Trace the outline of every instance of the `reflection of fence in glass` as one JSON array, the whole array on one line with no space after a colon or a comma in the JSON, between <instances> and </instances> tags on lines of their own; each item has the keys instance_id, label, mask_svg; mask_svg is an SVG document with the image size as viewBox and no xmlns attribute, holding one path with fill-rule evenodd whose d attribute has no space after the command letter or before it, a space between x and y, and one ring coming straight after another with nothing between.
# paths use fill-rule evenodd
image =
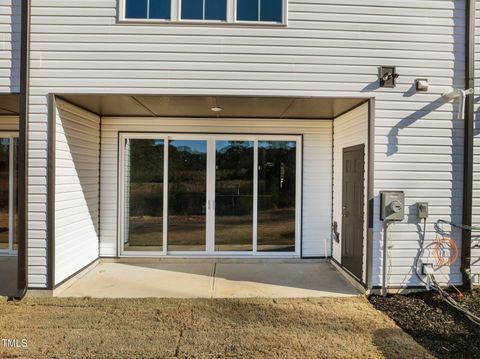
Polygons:
<instances>
[{"instance_id":1,"label":"reflection of fence in glass","mask_svg":"<svg viewBox=\"0 0 480 359\"><path fill-rule=\"evenodd\" d=\"M17 239L18 229L18 138L12 135L0 138L0 251L11 254L18 249Z\"/></svg>"},{"instance_id":2,"label":"reflection of fence in glass","mask_svg":"<svg viewBox=\"0 0 480 359\"><path fill-rule=\"evenodd\" d=\"M163 247L163 173L164 144L163 140L143 139L131 139L127 141L128 148L126 151L127 155L126 172L127 191L126 196L127 205L129 212L128 221L126 224L126 237L125 250L148 250L150 246L151 249L161 251Z\"/></svg>"},{"instance_id":3,"label":"reflection of fence in glass","mask_svg":"<svg viewBox=\"0 0 480 359\"><path fill-rule=\"evenodd\" d=\"M10 150L10 138L0 138L0 250L9 250L9 172L10 164L9 166Z\"/></svg>"},{"instance_id":4,"label":"reflection of fence in glass","mask_svg":"<svg viewBox=\"0 0 480 359\"><path fill-rule=\"evenodd\" d=\"M253 199L254 185L253 181L254 175L254 141L216 141L216 180L215 185L216 189L215 196L215 250L220 251L253 251Z\"/></svg>"},{"instance_id":5,"label":"reflection of fence in glass","mask_svg":"<svg viewBox=\"0 0 480 359\"><path fill-rule=\"evenodd\" d=\"M206 173L207 167L207 140L174 140L169 142L168 175L169 179L168 192L168 251L204 251L206 247L206 210L205 205L206 201L207 181Z\"/></svg>"}]
</instances>

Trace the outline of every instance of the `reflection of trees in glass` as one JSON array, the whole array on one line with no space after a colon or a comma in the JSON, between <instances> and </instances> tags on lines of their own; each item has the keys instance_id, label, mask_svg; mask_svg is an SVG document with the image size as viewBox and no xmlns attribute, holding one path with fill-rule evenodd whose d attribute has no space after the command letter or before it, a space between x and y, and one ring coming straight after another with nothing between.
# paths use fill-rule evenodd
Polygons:
<instances>
[{"instance_id":1,"label":"reflection of trees in glass","mask_svg":"<svg viewBox=\"0 0 480 359\"><path fill-rule=\"evenodd\" d=\"M130 160L129 166L130 168L130 216L161 216L163 207L163 162L164 150L163 141L144 139L131 139L129 148Z\"/></svg>"},{"instance_id":2,"label":"reflection of trees in glass","mask_svg":"<svg viewBox=\"0 0 480 359\"><path fill-rule=\"evenodd\" d=\"M164 144L162 140L158 140L140 139L141 140L131 139L130 142L130 166L131 170L130 179L130 183L142 183L146 182L153 183L163 183L163 162Z\"/></svg>"},{"instance_id":3,"label":"reflection of trees in glass","mask_svg":"<svg viewBox=\"0 0 480 359\"><path fill-rule=\"evenodd\" d=\"M206 235L206 211L205 207L206 197L207 141L187 140L174 140L169 142L169 189L168 202L169 206L168 219L168 247L170 251L205 251Z\"/></svg>"},{"instance_id":4,"label":"reflection of trees in glass","mask_svg":"<svg viewBox=\"0 0 480 359\"><path fill-rule=\"evenodd\" d=\"M8 249L9 221L9 138L1 138L0 141L0 249Z\"/></svg>"},{"instance_id":5,"label":"reflection of trees in glass","mask_svg":"<svg viewBox=\"0 0 480 359\"><path fill-rule=\"evenodd\" d=\"M215 213L215 250L220 251L251 251L253 247L253 204L254 150L252 141L216 141L216 189L215 198L216 202Z\"/></svg>"},{"instance_id":6,"label":"reflection of trees in glass","mask_svg":"<svg viewBox=\"0 0 480 359\"><path fill-rule=\"evenodd\" d=\"M205 214L206 188L206 163L207 159L206 148L206 141L170 141L169 148L169 208L176 214Z\"/></svg>"},{"instance_id":7,"label":"reflection of trees in glass","mask_svg":"<svg viewBox=\"0 0 480 359\"><path fill-rule=\"evenodd\" d=\"M258 228L257 226L258 248L259 251L280 251L293 252L295 249L295 206L296 184L296 143L292 141L259 141L258 204Z\"/></svg>"},{"instance_id":8,"label":"reflection of trees in glass","mask_svg":"<svg viewBox=\"0 0 480 359\"><path fill-rule=\"evenodd\" d=\"M295 202L296 159L296 153L295 142L277 141L263 141L259 143L259 183L258 190L259 196L263 196L263 200L261 201L262 209L271 209L294 206Z\"/></svg>"},{"instance_id":9,"label":"reflection of trees in glass","mask_svg":"<svg viewBox=\"0 0 480 359\"><path fill-rule=\"evenodd\" d=\"M216 158L216 210L218 215L228 216L243 215L252 213L253 179L253 142L247 141L217 141L216 146L217 153Z\"/></svg>"}]
</instances>

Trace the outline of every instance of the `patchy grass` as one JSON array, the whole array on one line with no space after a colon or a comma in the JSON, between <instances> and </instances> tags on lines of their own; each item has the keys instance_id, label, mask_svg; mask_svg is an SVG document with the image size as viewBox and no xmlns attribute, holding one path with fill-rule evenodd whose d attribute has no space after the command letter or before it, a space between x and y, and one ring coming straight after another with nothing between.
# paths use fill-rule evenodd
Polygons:
<instances>
[{"instance_id":1,"label":"patchy grass","mask_svg":"<svg viewBox=\"0 0 480 359\"><path fill-rule=\"evenodd\" d=\"M0 341L0 357L58 358L75 357L175 358L328 358L333 357L346 358L357 357L380 358L425 358L431 356L410 337L395 325L393 321L372 307L364 297L349 298L287 299L278 300L268 299L217 300L143 299L118 300L88 299L28 299L18 303L0 301L0 338L28 339L28 348L5 348Z\"/></svg>"}]
</instances>

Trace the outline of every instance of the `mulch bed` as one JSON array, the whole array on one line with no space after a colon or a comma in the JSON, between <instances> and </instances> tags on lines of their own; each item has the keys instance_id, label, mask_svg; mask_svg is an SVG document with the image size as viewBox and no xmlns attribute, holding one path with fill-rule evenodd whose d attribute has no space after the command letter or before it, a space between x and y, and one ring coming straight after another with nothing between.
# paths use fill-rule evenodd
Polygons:
<instances>
[{"instance_id":1,"label":"mulch bed","mask_svg":"<svg viewBox=\"0 0 480 359\"><path fill-rule=\"evenodd\" d=\"M395 295L385 299L378 296L371 296L369 300L375 308L382 311L395 321L400 327L434 355L440 358L480 358L480 327L468 320L463 314L449 306L435 292L425 292L405 295ZM465 293L461 304L475 315L480 316L480 288L476 288L472 293ZM457 296L451 292L457 301Z\"/></svg>"}]
</instances>

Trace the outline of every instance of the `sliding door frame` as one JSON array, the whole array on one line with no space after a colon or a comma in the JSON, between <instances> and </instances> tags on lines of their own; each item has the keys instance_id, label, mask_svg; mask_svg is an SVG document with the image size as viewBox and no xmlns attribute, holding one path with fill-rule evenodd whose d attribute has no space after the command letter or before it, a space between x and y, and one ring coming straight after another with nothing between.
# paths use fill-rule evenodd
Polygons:
<instances>
[{"instance_id":1,"label":"sliding door frame","mask_svg":"<svg viewBox=\"0 0 480 359\"><path fill-rule=\"evenodd\" d=\"M0 131L0 138L9 138L9 190L8 199L9 203L8 208L9 208L8 221L9 230L8 231L8 250L0 250L0 256L10 256L18 254L18 250L15 250L14 245L14 200L18 195L14 196L14 174L15 164L18 163L18 158L15 162L14 140L16 139L18 144L19 137L19 133L14 131Z\"/></svg>"},{"instance_id":2,"label":"sliding door frame","mask_svg":"<svg viewBox=\"0 0 480 359\"><path fill-rule=\"evenodd\" d=\"M118 231L118 252L120 257L157 257L161 256L178 257L255 257L296 258L301 257L302 211L303 155L303 135L215 133L183 133L161 132L119 132L118 141ZM206 183L207 193L205 205L207 209L206 216L206 226L205 251L168 251L168 158L169 144L170 140L194 140L207 142L207 168ZM163 140L164 144L163 179L163 251L124 251L125 227L125 221L128 214L126 194L126 161L125 144L128 139L150 139ZM295 194L295 252L257 252L258 196L258 145L259 141L290 141L296 143L296 171ZM252 251L215 251L215 209L216 155L216 141L250 141L254 143L253 216Z\"/></svg>"}]
</instances>

